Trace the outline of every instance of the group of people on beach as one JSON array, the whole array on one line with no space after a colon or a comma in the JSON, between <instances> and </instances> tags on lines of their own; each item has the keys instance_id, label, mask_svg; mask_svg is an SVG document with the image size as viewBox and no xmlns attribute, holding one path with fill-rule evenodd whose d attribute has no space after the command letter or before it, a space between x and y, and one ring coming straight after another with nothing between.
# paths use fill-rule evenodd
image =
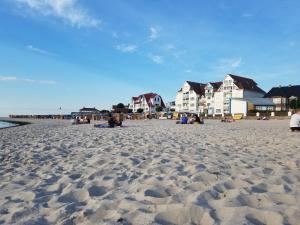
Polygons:
<instances>
[{"instance_id":1,"label":"group of people on beach","mask_svg":"<svg viewBox=\"0 0 300 225\"><path fill-rule=\"evenodd\" d=\"M95 124L94 127L101 128L110 128L119 127L123 127L123 119L122 117L114 116L110 113L111 114L108 114L107 124Z\"/></svg>"},{"instance_id":2,"label":"group of people on beach","mask_svg":"<svg viewBox=\"0 0 300 225\"><path fill-rule=\"evenodd\" d=\"M81 117L78 116L76 117L74 118L76 119L74 119L72 124L90 124L90 119L86 116L79 116Z\"/></svg>"},{"instance_id":3,"label":"group of people on beach","mask_svg":"<svg viewBox=\"0 0 300 225\"><path fill-rule=\"evenodd\" d=\"M196 114L195 114L190 117L187 116L187 114L183 114L180 119L180 120L175 123L180 124L204 124L204 120L203 117L200 117Z\"/></svg>"},{"instance_id":4,"label":"group of people on beach","mask_svg":"<svg viewBox=\"0 0 300 225\"><path fill-rule=\"evenodd\" d=\"M114 116L110 113L108 116L106 124L99 124L93 125L96 127L103 128L107 128L122 127L123 123L123 118L121 117ZM196 114L189 116L187 114L183 114L180 119L180 120L175 123L180 124L204 124L204 120L203 117L200 117ZM290 120L290 130L293 132L298 131L296 132L300 132L300 109L299 109L295 111ZM90 124L90 120L88 117L78 116L73 120L73 124ZM234 122L234 119L229 119L225 117L226 118L221 121L224 122Z\"/></svg>"}]
</instances>

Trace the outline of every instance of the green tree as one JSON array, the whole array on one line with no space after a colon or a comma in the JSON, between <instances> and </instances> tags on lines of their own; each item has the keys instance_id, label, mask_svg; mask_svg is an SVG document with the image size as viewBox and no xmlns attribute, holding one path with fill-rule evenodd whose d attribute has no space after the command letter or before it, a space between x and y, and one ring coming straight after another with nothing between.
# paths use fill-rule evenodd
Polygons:
<instances>
[{"instance_id":1,"label":"green tree","mask_svg":"<svg viewBox=\"0 0 300 225\"><path fill-rule=\"evenodd\" d=\"M136 110L138 111L136 112L140 113L143 113L144 110L140 108Z\"/></svg>"},{"instance_id":2,"label":"green tree","mask_svg":"<svg viewBox=\"0 0 300 225\"><path fill-rule=\"evenodd\" d=\"M161 106L156 106L156 112L161 112L163 109Z\"/></svg>"},{"instance_id":3,"label":"green tree","mask_svg":"<svg viewBox=\"0 0 300 225\"><path fill-rule=\"evenodd\" d=\"M300 99L292 99L289 103L289 107L292 109L296 109L300 107Z\"/></svg>"},{"instance_id":4,"label":"green tree","mask_svg":"<svg viewBox=\"0 0 300 225\"><path fill-rule=\"evenodd\" d=\"M121 109L125 108L125 105L123 103L119 103L118 105L117 103L117 108Z\"/></svg>"}]
</instances>

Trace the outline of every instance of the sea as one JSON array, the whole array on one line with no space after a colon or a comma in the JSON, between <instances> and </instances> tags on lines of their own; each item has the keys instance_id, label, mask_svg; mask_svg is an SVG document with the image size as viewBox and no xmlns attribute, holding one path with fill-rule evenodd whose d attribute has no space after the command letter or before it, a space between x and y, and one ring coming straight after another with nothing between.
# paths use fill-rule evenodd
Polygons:
<instances>
[{"instance_id":1,"label":"sea","mask_svg":"<svg viewBox=\"0 0 300 225\"><path fill-rule=\"evenodd\" d=\"M0 121L0 129L2 128L13 127L11 126L16 126L18 125L13 123L2 121Z\"/></svg>"}]
</instances>

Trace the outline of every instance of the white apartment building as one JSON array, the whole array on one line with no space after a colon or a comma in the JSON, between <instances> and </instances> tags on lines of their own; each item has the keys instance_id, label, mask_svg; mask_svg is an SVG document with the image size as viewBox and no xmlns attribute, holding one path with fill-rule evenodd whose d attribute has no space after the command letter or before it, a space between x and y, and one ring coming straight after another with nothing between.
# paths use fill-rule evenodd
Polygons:
<instances>
[{"instance_id":1,"label":"white apartment building","mask_svg":"<svg viewBox=\"0 0 300 225\"><path fill-rule=\"evenodd\" d=\"M187 81L186 81L182 87L177 93L175 103L175 110L178 112L182 112L199 113L203 107L200 104L200 99L204 97L205 95L205 84L195 82Z\"/></svg>"},{"instance_id":2,"label":"white apartment building","mask_svg":"<svg viewBox=\"0 0 300 225\"><path fill-rule=\"evenodd\" d=\"M236 98L240 99L253 98L262 98L265 94L265 92L257 86L257 84L254 80L244 77L229 74L225 76L224 81L218 82L210 82L206 84L199 83L188 81L186 81L181 89L177 92L176 99L176 111L179 112L202 113L210 115L222 115L231 113L231 99Z\"/></svg>"},{"instance_id":3,"label":"white apartment building","mask_svg":"<svg viewBox=\"0 0 300 225\"><path fill-rule=\"evenodd\" d=\"M130 102L129 109L130 109L134 110L132 111L137 113L138 109L143 109L143 112L148 112L152 113L156 112L157 105L163 108L164 110L165 106L164 102L161 96L155 93L147 93L145 94L140 95L137 97L132 97L131 104Z\"/></svg>"},{"instance_id":4,"label":"white apartment building","mask_svg":"<svg viewBox=\"0 0 300 225\"><path fill-rule=\"evenodd\" d=\"M215 97L214 99L215 94L218 90L219 88L222 84L222 82L209 82L205 87L205 98L201 101L203 101L205 105L205 109L204 112L209 115L213 115L215 112Z\"/></svg>"},{"instance_id":5,"label":"white apartment building","mask_svg":"<svg viewBox=\"0 0 300 225\"><path fill-rule=\"evenodd\" d=\"M214 106L215 110L214 114L217 115L231 114L231 99L236 99L259 98L263 98L265 94L265 93L262 89L258 87L256 82L253 80L249 78L229 74L224 77L223 82L217 91L214 96Z\"/></svg>"}]
</instances>

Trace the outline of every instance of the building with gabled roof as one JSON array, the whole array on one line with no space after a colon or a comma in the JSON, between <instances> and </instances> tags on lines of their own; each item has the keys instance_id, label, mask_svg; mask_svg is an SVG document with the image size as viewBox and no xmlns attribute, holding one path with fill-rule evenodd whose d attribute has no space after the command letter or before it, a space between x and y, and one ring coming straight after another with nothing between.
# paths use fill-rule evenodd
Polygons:
<instances>
[{"instance_id":1,"label":"building with gabled roof","mask_svg":"<svg viewBox=\"0 0 300 225\"><path fill-rule=\"evenodd\" d=\"M201 110L199 99L203 98L205 95L205 88L206 84L189 81L186 81L177 93L176 96L175 105L175 111L180 112L199 113Z\"/></svg>"},{"instance_id":2,"label":"building with gabled roof","mask_svg":"<svg viewBox=\"0 0 300 225\"><path fill-rule=\"evenodd\" d=\"M257 84L253 79L245 77L235 75L231 74L227 74L223 80L222 84L221 85L215 94L214 101L215 110L214 115L218 115L231 114L231 99L235 98L236 99L259 98L263 98L265 94L265 93Z\"/></svg>"},{"instance_id":3,"label":"building with gabled roof","mask_svg":"<svg viewBox=\"0 0 300 225\"><path fill-rule=\"evenodd\" d=\"M164 109L166 107L164 102L162 98L159 94L153 93L144 93L146 94L142 94L136 97L132 97L131 102L129 108L132 109L133 112L137 112L139 108L143 110L143 112L148 112L152 113L156 112L156 108L159 107L163 108Z\"/></svg>"},{"instance_id":4,"label":"building with gabled roof","mask_svg":"<svg viewBox=\"0 0 300 225\"><path fill-rule=\"evenodd\" d=\"M82 107L84 108L80 109L80 112L85 113L99 113L100 111L94 107L93 108L89 107Z\"/></svg>"},{"instance_id":5,"label":"building with gabled roof","mask_svg":"<svg viewBox=\"0 0 300 225\"><path fill-rule=\"evenodd\" d=\"M252 79L245 77L229 74L224 77L223 81L217 82L209 82L206 84L188 81L185 82L181 89L177 92L176 97L176 111L178 112L201 113L211 115L219 115L230 114L231 110L230 106L230 102L232 98L246 99L247 98L261 98L266 94L262 89L258 87L257 83Z\"/></svg>"},{"instance_id":6,"label":"building with gabled roof","mask_svg":"<svg viewBox=\"0 0 300 225\"><path fill-rule=\"evenodd\" d=\"M297 104L299 102L300 98L300 85L288 85L290 86L285 86L273 87L267 94L266 92L265 98L270 98L274 102L276 111L286 111L290 110L290 106L289 108L290 103L292 100L296 100L296 106L297 108L300 107L300 103L298 107Z\"/></svg>"}]
</instances>

